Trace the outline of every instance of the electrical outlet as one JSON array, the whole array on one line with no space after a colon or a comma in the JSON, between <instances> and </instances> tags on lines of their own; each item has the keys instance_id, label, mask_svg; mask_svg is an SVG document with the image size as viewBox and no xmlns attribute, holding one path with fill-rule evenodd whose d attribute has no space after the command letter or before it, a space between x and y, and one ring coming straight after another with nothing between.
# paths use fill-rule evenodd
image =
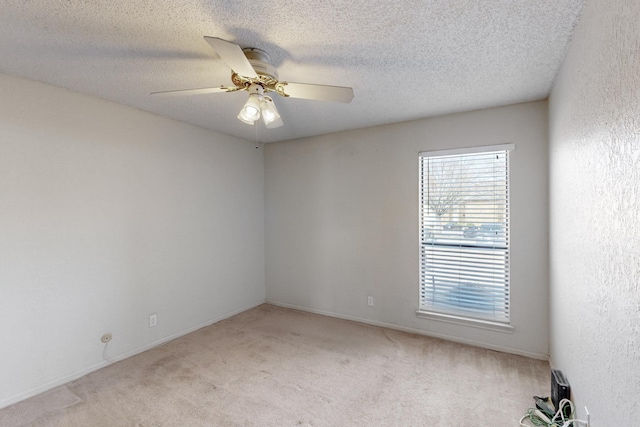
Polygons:
<instances>
[{"instance_id":1,"label":"electrical outlet","mask_svg":"<svg viewBox=\"0 0 640 427\"><path fill-rule=\"evenodd\" d=\"M154 313L149 316L149 327L153 327L157 326L157 315L158 314Z\"/></svg>"},{"instance_id":2,"label":"electrical outlet","mask_svg":"<svg viewBox=\"0 0 640 427\"><path fill-rule=\"evenodd\" d=\"M374 303L373 298L373 296L368 296L367 302L369 307L373 307Z\"/></svg>"},{"instance_id":3,"label":"electrical outlet","mask_svg":"<svg viewBox=\"0 0 640 427\"><path fill-rule=\"evenodd\" d=\"M585 413L586 423L586 427L590 427L590 414L586 406L584 407Z\"/></svg>"},{"instance_id":4,"label":"electrical outlet","mask_svg":"<svg viewBox=\"0 0 640 427\"><path fill-rule=\"evenodd\" d=\"M105 343L105 344L111 341L112 339L112 334L110 333L104 333L101 338L101 342Z\"/></svg>"}]
</instances>

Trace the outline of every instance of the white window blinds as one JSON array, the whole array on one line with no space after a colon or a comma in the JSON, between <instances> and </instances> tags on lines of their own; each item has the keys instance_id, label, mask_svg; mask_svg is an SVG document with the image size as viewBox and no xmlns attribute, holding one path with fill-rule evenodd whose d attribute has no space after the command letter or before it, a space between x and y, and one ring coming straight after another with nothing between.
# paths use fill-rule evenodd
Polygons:
<instances>
[{"instance_id":1,"label":"white window blinds","mask_svg":"<svg viewBox=\"0 0 640 427\"><path fill-rule=\"evenodd\" d=\"M487 147L482 153L477 148L470 152L440 152L420 153L420 241L421 261L420 284L420 311L436 312L509 324L509 151L514 145Z\"/></svg>"}]
</instances>

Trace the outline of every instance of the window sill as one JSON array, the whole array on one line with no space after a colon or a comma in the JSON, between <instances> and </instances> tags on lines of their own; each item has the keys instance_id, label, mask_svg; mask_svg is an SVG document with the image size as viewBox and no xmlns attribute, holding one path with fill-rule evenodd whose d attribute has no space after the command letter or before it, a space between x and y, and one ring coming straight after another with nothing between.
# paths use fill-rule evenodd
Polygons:
<instances>
[{"instance_id":1,"label":"window sill","mask_svg":"<svg viewBox=\"0 0 640 427\"><path fill-rule=\"evenodd\" d=\"M424 311L418 310L415 315L420 318L455 324L500 332L507 333L513 333L515 329L512 325L484 320L467 318L465 317L448 314Z\"/></svg>"}]
</instances>

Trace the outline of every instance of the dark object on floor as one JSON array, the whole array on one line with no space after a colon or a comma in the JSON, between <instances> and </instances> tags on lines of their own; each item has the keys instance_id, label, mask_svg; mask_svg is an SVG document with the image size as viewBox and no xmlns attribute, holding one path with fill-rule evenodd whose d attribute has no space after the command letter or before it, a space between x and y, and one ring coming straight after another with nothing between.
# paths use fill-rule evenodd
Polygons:
<instances>
[{"instance_id":1,"label":"dark object on floor","mask_svg":"<svg viewBox=\"0 0 640 427\"><path fill-rule=\"evenodd\" d=\"M551 369L551 396L552 402L555 408L559 408L559 404L562 399L570 399L570 386L565 376L562 371L555 369Z\"/></svg>"}]
</instances>

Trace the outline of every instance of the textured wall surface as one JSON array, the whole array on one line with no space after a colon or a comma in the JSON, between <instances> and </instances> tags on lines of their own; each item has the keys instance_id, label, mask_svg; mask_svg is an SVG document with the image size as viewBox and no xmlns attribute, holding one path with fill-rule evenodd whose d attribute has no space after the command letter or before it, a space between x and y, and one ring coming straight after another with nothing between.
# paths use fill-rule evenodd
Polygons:
<instances>
[{"instance_id":1,"label":"textured wall surface","mask_svg":"<svg viewBox=\"0 0 640 427\"><path fill-rule=\"evenodd\" d=\"M0 406L105 364L100 336L107 331L114 333L107 356L117 358L264 301L263 191L263 156L253 143L40 83L36 83L0 74L0 339ZM158 314L158 326L149 329L149 313Z\"/></svg>"},{"instance_id":2,"label":"textured wall surface","mask_svg":"<svg viewBox=\"0 0 640 427\"><path fill-rule=\"evenodd\" d=\"M548 328L547 155L548 115L546 102L536 102L434 118L293 141L265 144L266 256L267 300L329 314L381 324L407 328L432 335L541 358L548 358ZM511 286L513 334L493 331L439 321L417 318L419 281L418 184L418 153L422 151L512 143L517 147L510 155L511 171ZM374 307L367 307L367 295L374 296Z\"/></svg>"},{"instance_id":3,"label":"textured wall surface","mask_svg":"<svg viewBox=\"0 0 640 427\"><path fill-rule=\"evenodd\" d=\"M585 405L590 409L593 427L638 425L640 418L640 231L640 1L610 0L588 2L551 95L550 102L550 159L551 335L551 364L567 373L581 416Z\"/></svg>"}]
</instances>

